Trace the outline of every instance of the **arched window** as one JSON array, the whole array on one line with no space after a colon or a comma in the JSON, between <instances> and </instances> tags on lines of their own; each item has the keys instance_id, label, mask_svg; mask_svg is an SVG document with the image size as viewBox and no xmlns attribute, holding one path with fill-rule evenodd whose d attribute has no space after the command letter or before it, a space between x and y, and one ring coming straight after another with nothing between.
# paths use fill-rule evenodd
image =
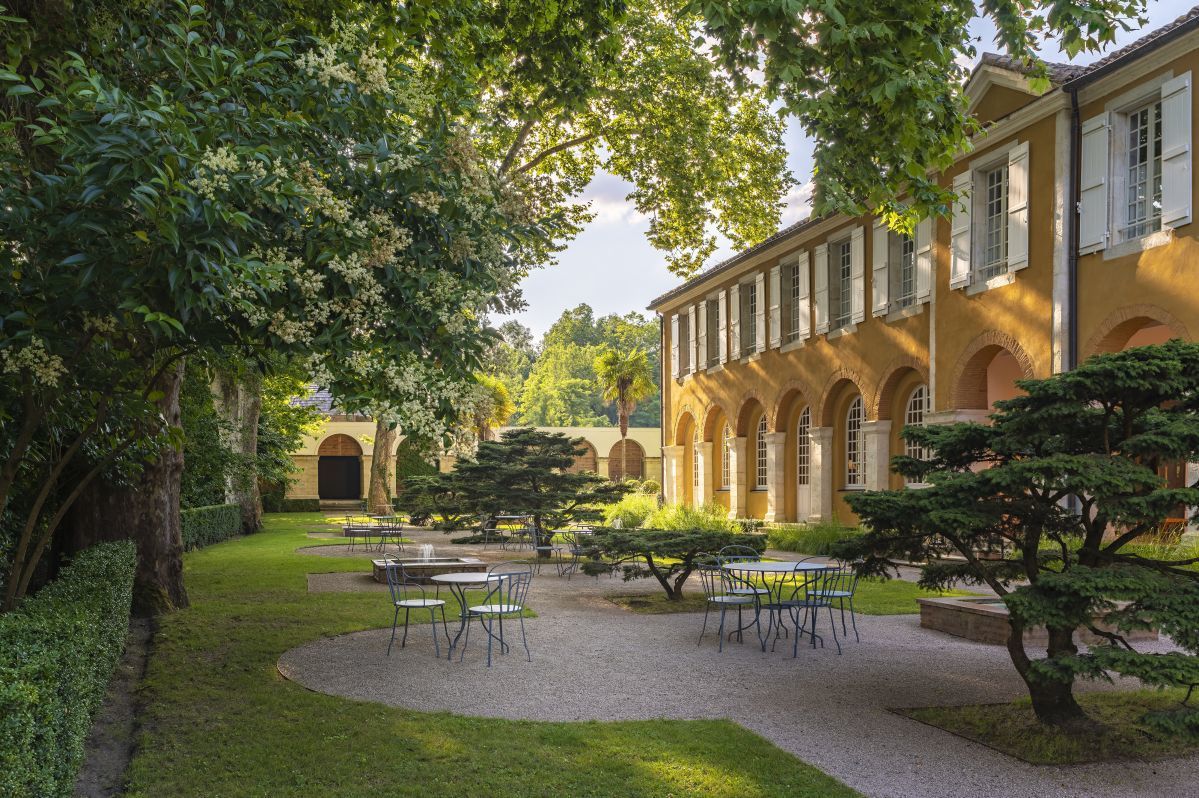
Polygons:
<instances>
[{"instance_id":1,"label":"arched window","mask_svg":"<svg viewBox=\"0 0 1199 798\"><path fill-rule=\"evenodd\" d=\"M928 387L922 384L916 387L911 394L907 403L905 411L904 427L921 427L925 425L925 416L928 409ZM904 448L905 455L912 458L922 460L927 458L927 452L924 447L905 439Z\"/></svg>"},{"instance_id":2,"label":"arched window","mask_svg":"<svg viewBox=\"0 0 1199 798\"><path fill-rule=\"evenodd\" d=\"M695 497L699 499L700 479L700 436L697 428L693 433L692 444L692 467L693 487L695 491Z\"/></svg>"},{"instance_id":3,"label":"arched window","mask_svg":"<svg viewBox=\"0 0 1199 798\"><path fill-rule=\"evenodd\" d=\"M733 444L733 438L731 427L726 423L724 426L722 435L721 468L721 489L727 489L730 487L731 477L731 452Z\"/></svg>"},{"instance_id":4,"label":"arched window","mask_svg":"<svg viewBox=\"0 0 1199 798\"><path fill-rule=\"evenodd\" d=\"M859 488L865 485L863 462L863 438L862 434L863 412L863 403L860 396L855 396L849 406L846 417L845 441L846 461L845 486L849 488Z\"/></svg>"},{"instance_id":5,"label":"arched window","mask_svg":"<svg viewBox=\"0 0 1199 798\"><path fill-rule=\"evenodd\" d=\"M760 490L768 488L767 455L767 443L766 439L767 429L767 421L764 413L758 422L756 441L756 473L755 488Z\"/></svg>"},{"instance_id":6,"label":"arched window","mask_svg":"<svg viewBox=\"0 0 1199 798\"><path fill-rule=\"evenodd\" d=\"M810 408L805 406L799 417L796 432L796 464L797 484L802 485L809 485L811 473Z\"/></svg>"}]
</instances>

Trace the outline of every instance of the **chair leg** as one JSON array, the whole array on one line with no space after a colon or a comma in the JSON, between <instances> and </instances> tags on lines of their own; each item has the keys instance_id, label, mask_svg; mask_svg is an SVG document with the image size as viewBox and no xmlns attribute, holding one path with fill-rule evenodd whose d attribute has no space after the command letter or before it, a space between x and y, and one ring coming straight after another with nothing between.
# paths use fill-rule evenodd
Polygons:
<instances>
[{"instance_id":1,"label":"chair leg","mask_svg":"<svg viewBox=\"0 0 1199 798\"><path fill-rule=\"evenodd\" d=\"M438 636L436 630L436 612L434 607L430 607L430 620L435 647L435 653L437 658L440 659L440 653Z\"/></svg>"},{"instance_id":2,"label":"chair leg","mask_svg":"<svg viewBox=\"0 0 1199 798\"><path fill-rule=\"evenodd\" d=\"M855 634L855 641L860 643L860 639L856 625L856 612L853 603L853 598L851 595L849 598L850 618L853 630Z\"/></svg>"},{"instance_id":3,"label":"chair leg","mask_svg":"<svg viewBox=\"0 0 1199 798\"><path fill-rule=\"evenodd\" d=\"M493 620L490 617L487 622L488 643L487 654L487 667L491 668L492 646L494 637L492 633Z\"/></svg>"},{"instance_id":4,"label":"chair leg","mask_svg":"<svg viewBox=\"0 0 1199 798\"><path fill-rule=\"evenodd\" d=\"M447 640L447 645L451 644L451 639L450 635L448 631L448 625L446 620L445 607L444 603L441 607L441 611L443 627L444 632Z\"/></svg>"},{"instance_id":5,"label":"chair leg","mask_svg":"<svg viewBox=\"0 0 1199 798\"><path fill-rule=\"evenodd\" d=\"M531 654L527 642L527 638L523 621L523 614L518 616L520 623L522 638L522 642L526 651L527 661L531 662Z\"/></svg>"},{"instance_id":6,"label":"chair leg","mask_svg":"<svg viewBox=\"0 0 1199 798\"><path fill-rule=\"evenodd\" d=\"M710 608L710 602L706 602L703 623L699 637L696 644L701 646L703 637L706 631L706 625Z\"/></svg>"},{"instance_id":7,"label":"chair leg","mask_svg":"<svg viewBox=\"0 0 1199 798\"><path fill-rule=\"evenodd\" d=\"M391 656L390 655L394 641L398 619L398 615L399 607L396 607L393 617L393 623L391 635L387 652L387 656Z\"/></svg>"},{"instance_id":8,"label":"chair leg","mask_svg":"<svg viewBox=\"0 0 1199 798\"><path fill-rule=\"evenodd\" d=\"M504 654L508 653L508 647L504 641L503 616L502 614L498 616L500 653Z\"/></svg>"},{"instance_id":9,"label":"chair leg","mask_svg":"<svg viewBox=\"0 0 1199 798\"><path fill-rule=\"evenodd\" d=\"M720 621L718 631L718 652L722 652L723 648L723 642L724 638L723 631L725 623L725 618L728 606L722 605L721 610Z\"/></svg>"},{"instance_id":10,"label":"chair leg","mask_svg":"<svg viewBox=\"0 0 1199 798\"><path fill-rule=\"evenodd\" d=\"M832 613L831 603L828 609L829 611L830 625L832 629L833 638L837 648L837 653L840 655L842 651L836 630L836 621Z\"/></svg>"},{"instance_id":11,"label":"chair leg","mask_svg":"<svg viewBox=\"0 0 1199 798\"><path fill-rule=\"evenodd\" d=\"M405 608L405 617L404 632L401 643L401 648L404 648L406 645L406 640L408 633L409 618L410 610L409 608Z\"/></svg>"},{"instance_id":12,"label":"chair leg","mask_svg":"<svg viewBox=\"0 0 1199 798\"><path fill-rule=\"evenodd\" d=\"M465 627L465 637L462 643L462 648L461 648L459 661L462 662L463 660L466 648L469 642L470 629L471 625L469 615Z\"/></svg>"}]
</instances>

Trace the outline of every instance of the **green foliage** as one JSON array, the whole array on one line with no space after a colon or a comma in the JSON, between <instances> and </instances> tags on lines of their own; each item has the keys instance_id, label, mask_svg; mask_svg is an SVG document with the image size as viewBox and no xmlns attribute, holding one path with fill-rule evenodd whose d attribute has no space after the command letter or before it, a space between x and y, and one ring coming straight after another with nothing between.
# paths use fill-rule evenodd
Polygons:
<instances>
[{"instance_id":1,"label":"green foliage","mask_svg":"<svg viewBox=\"0 0 1199 798\"><path fill-rule=\"evenodd\" d=\"M431 460L427 453L426 448L418 441L412 438L406 438L397 445L395 456L395 468L397 484L397 497L401 496L401 491L408 477L421 476L431 476L438 473L438 468Z\"/></svg>"},{"instance_id":2,"label":"green foliage","mask_svg":"<svg viewBox=\"0 0 1199 798\"><path fill-rule=\"evenodd\" d=\"M1193 689L1199 685L1199 575L1193 558L1174 559L1176 550L1137 544L1156 541L1164 520L1179 507L1199 505L1199 487L1169 488L1158 471L1169 462L1194 461L1199 453L1199 344L1176 341L1095 356L1072 371L1046 379L1019 382L1026 395L1000 402L990 425L962 424L906 429L904 434L933 453L926 462L898 456L892 463L900 474L930 486L919 490L868 492L847 497L869 531L845 543L843 555L863 557L863 573L885 573L893 560L925 562L921 584L941 588L959 580L986 584L1005 598L1011 617L1013 662L1028 685L1035 712L1045 722L1064 725L1086 722L1071 693L1076 677L1108 679L1110 672L1136 677L1147 684ZM1119 633L1157 627L1184 651L1167 654L1139 654ZM1090 626L1097 615L1118 629L1109 642L1080 653L1071 640L1074 628ZM1048 627L1049 645L1046 657L1036 658L1023 650L1022 630L1040 625ZM1185 729L1198 709L1182 707L1161 720L1173 729ZM1009 554L998 559L978 558L977 551L995 548L996 541L1005 543ZM962 562L939 558L946 546L962 556Z\"/></svg>"},{"instance_id":3,"label":"green foliage","mask_svg":"<svg viewBox=\"0 0 1199 798\"><path fill-rule=\"evenodd\" d=\"M435 473L409 476L404 479L401 490L396 500L397 507L409 516L412 523L421 524L432 522L435 527L448 532L459 529L476 521L479 513L472 502L473 496L466 491L461 480L455 472Z\"/></svg>"},{"instance_id":4,"label":"green foliage","mask_svg":"<svg viewBox=\"0 0 1199 798\"><path fill-rule=\"evenodd\" d=\"M602 398L615 407L622 437L626 436L631 417L639 402L657 394L659 390L655 380L655 372L645 350L634 346L632 350L622 351L606 348L596 357L593 366L597 380L602 390ZM621 474L626 470L622 463Z\"/></svg>"},{"instance_id":5,"label":"green foliage","mask_svg":"<svg viewBox=\"0 0 1199 798\"><path fill-rule=\"evenodd\" d=\"M216 505L188 508L181 511L182 539L185 551L197 549L229 539L240 534L242 530L240 508L237 504L219 504Z\"/></svg>"},{"instance_id":6,"label":"green foliage","mask_svg":"<svg viewBox=\"0 0 1199 798\"><path fill-rule=\"evenodd\" d=\"M625 580L654 576L670 600L682 600L685 583L696 567L729 545L742 545L754 548L761 552L766 549L766 537L762 535L744 535L726 528L716 528L712 520L683 512L690 508L678 508L668 519L681 524L687 518L709 526L688 528L620 530L598 530L590 543L588 554L595 558L593 562L584 564L584 571L606 570L614 564L622 566ZM653 524L656 514L648 521Z\"/></svg>"},{"instance_id":7,"label":"green foliage","mask_svg":"<svg viewBox=\"0 0 1199 798\"><path fill-rule=\"evenodd\" d=\"M630 529L640 527L644 521L658 510L658 503L657 496L638 491L622 497L619 502L605 507L603 518L605 525L612 526L618 521L621 528Z\"/></svg>"},{"instance_id":8,"label":"green foliage","mask_svg":"<svg viewBox=\"0 0 1199 798\"><path fill-rule=\"evenodd\" d=\"M1047 86L1045 65L1035 58L1042 38L1059 41L1067 53L1096 52L1113 41L1117 30L1144 23L1145 0L1104 0L1092 3L909 3L847 2L797 5L789 0L737 3L720 0L690 0L685 6L704 20L703 32L725 64L749 81L764 80L765 94L797 118L815 145L816 215L842 211L852 216L877 208L886 216L911 214L891 222L907 228L917 215L947 214L954 199L949 189L938 186L938 172L949 166L958 153L970 150L969 139L979 128L970 116L962 88L976 49L968 25L979 12L997 27L996 42L1019 62L1030 64L1034 85Z\"/></svg>"},{"instance_id":9,"label":"green foliage","mask_svg":"<svg viewBox=\"0 0 1199 798\"><path fill-rule=\"evenodd\" d=\"M294 403L293 398L306 395L310 389L304 374L293 364L279 369L263 379L261 407L258 422L256 445L255 473L261 484L274 487L284 495L297 469L291 455L299 449L306 435L314 433L324 420L319 408Z\"/></svg>"},{"instance_id":10,"label":"green foliage","mask_svg":"<svg viewBox=\"0 0 1199 798\"><path fill-rule=\"evenodd\" d=\"M584 452L582 439L572 439L560 433L552 433L526 428L507 431L499 441L485 441L480 444L473 460L459 461L450 480L461 497L459 507L480 517L503 514L527 515L532 517L538 545L549 545L554 530L575 522L596 520L602 517L602 507L615 501L629 491L627 487L589 472L575 473L569 471L577 456Z\"/></svg>"},{"instance_id":11,"label":"green foliage","mask_svg":"<svg viewBox=\"0 0 1199 798\"><path fill-rule=\"evenodd\" d=\"M640 482L635 488L638 492L655 496L661 494L662 490L660 483L651 479L640 480Z\"/></svg>"},{"instance_id":12,"label":"green foliage","mask_svg":"<svg viewBox=\"0 0 1199 798\"><path fill-rule=\"evenodd\" d=\"M770 548L812 555L829 556L837 554L841 544L857 535L861 534L861 530L827 522L802 524L771 524L766 527Z\"/></svg>"},{"instance_id":13,"label":"green foliage","mask_svg":"<svg viewBox=\"0 0 1199 798\"><path fill-rule=\"evenodd\" d=\"M565 311L546 333L524 378L520 382L517 394L520 423L535 426L606 426L619 424L619 407L603 398L603 387L596 370L596 359L605 351L625 352L642 351L647 362L644 372L650 383L630 411L629 422L632 426L658 426L660 422L660 348L658 323L635 313L606 316L596 319L590 306L583 304ZM514 380L515 376L493 371L504 380ZM517 357L515 347L509 347L509 359Z\"/></svg>"},{"instance_id":14,"label":"green foliage","mask_svg":"<svg viewBox=\"0 0 1199 798\"><path fill-rule=\"evenodd\" d=\"M211 388L212 377L203 363L193 360L187 364L180 394L181 425L183 434L184 468L181 479L181 507L186 508L220 504L225 502L228 481L248 478L249 464L227 444L228 425L216 411Z\"/></svg>"},{"instance_id":15,"label":"green foliage","mask_svg":"<svg viewBox=\"0 0 1199 798\"><path fill-rule=\"evenodd\" d=\"M727 510L713 501L698 508L681 504L664 505L653 512L644 522L645 527L655 529L673 531L720 532L737 533L743 531L739 523L735 520L728 518Z\"/></svg>"},{"instance_id":16,"label":"green foliage","mask_svg":"<svg viewBox=\"0 0 1199 798\"><path fill-rule=\"evenodd\" d=\"M78 769L82 763L86 737L124 647L132 598L135 548L131 541L99 545L80 554L52 582L13 611L0 616L0 794L14 798L42 798L72 795Z\"/></svg>"},{"instance_id":17,"label":"green foliage","mask_svg":"<svg viewBox=\"0 0 1199 798\"><path fill-rule=\"evenodd\" d=\"M267 497L264 493L264 511L275 513L297 513L320 512L320 499L298 499L282 497L272 494L272 501L266 502Z\"/></svg>"}]
</instances>

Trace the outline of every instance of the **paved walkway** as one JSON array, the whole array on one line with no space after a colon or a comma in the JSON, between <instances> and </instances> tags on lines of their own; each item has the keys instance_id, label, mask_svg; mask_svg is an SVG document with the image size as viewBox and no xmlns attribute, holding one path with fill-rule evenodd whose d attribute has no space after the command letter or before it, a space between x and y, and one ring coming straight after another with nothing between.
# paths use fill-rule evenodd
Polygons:
<instances>
[{"instance_id":1,"label":"paved walkway","mask_svg":"<svg viewBox=\"0 0 1199 798\"><path fill-rule=\"evenodd\" d=\"M528 664L519 645L487 671L482 635L474 635L463 663L434 659L427 627L415 628L407 648L385 657L389 628L316 641L285 653L278 662L284 676L321 692L418 710L515 719L569 721L588 720L730 718L870 796L922 796L927 798L1085 796L1177 798L1197 796L1199 757L1164 762L1050 768L1027 765L992 750L889 712L888 707L1008 701L1022 694L1022 686L1003 648L974 643L919 628L917 616L860 617L861 643L847 642L844 654L801 646L798 660L780 640L779 651L763 653L754 645L729 645L718 655L711 625L702 646L695 645L701 622L699 614L637 615L616 607L601 597L613 593L653 592L653 583L586 578L560 579L549 568L533 581L529 604L540 616L526 621L534 662Z\"/></svg>"}]
</instances>

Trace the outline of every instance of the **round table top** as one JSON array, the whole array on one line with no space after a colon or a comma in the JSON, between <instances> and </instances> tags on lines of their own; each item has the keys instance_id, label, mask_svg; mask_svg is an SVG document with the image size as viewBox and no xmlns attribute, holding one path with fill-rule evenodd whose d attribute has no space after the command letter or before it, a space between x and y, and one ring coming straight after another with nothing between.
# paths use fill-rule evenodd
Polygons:
<instances>
[{"instance_id":1,"label":"round table top","mask_svg":"<svg viewBox=\"0 0 1199 798\"><path fill-rule=\"evenodd\" d=\"M496 577L484 572L455 572L451 573L433 575L430 577L431 581L456 584L471 584L484 583Z\"/></svg>"},{"instance_id":2,"label":"round table top","mask_svg":"<svg viewBox=\"0 0 1199 798\"><path fill-rule=\"evenodd\" d=\"M735 562L725 563L722 567L728 570L765 573L783 573L797 571L828 570L833 567L827 564L808 562L784 561L756 561L754 562Z\"/></svg>"}]
</instances>

